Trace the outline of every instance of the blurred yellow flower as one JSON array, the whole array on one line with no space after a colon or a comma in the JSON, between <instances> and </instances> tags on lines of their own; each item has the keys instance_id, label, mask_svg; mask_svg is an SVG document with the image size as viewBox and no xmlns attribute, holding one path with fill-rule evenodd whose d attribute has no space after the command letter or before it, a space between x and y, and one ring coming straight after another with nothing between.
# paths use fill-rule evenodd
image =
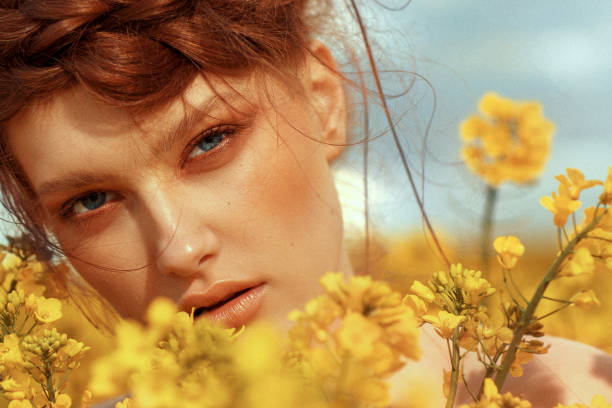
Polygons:
<instances>
[{"instance_id":1,"label":"blurred yellow flower","mask_svg":"<svg viewBox=\"0 0 612 408\"><path fill-rule=\"evenodd\" d=\"M612 408L612 404L608 403L605 398L601 395L595 395L592 399L590 408ZM579 403L575 403L571 405L566 405L558 404L553 408L589 408L589 406L585 404Z\"/></svg>"},{"instance_id":2,"label":"blurred yellow flower","mask_svg":"<svg viewBox=\"0 0 612 408\"><path fill-rule=\"evenodd\" d=\"M484 117L472 115L460 124L460 137L465 144L460 154L470 170L482 177L490 185L497 186L506 181L521 183L532 181L540 174L549 155L554 125L543 117L540 105L535 102L517 102L500 96L491 91L483 96L479 103L479 108Z\"/></svg>"},{"instance_id":3,"label":"blurred yellow flower","mask_svg":"<svg viewBox=\"0 0 612 408\"><path fill-rule=\"evenodd\" d=\"M56 321L62 317L61 307L61 303L59 299L53 298L47 298L39 296L30 295L27 302L34 311L35 316L40 322L44 323L48 323Z\"/></svg>"},{"instance_id":4,"label":"blurred yellow flower","mask_svg":"<svg viewBox=\"0 0 612 408\"><path fill-rule=\"evenodd\" d=\"M115 404L115 408L133 408L134 406L131 399L129 398L125 398L125 399Z\"/></svg>"},{"instance_id":5,"label":"blurred yellow flower","mask_svg":"<svg viewBox=\"0 0 612 408\"><path fill-rule=\"evenodd\" d=\"M20 400L29 399L32 393L32 387L31 382L29 377L23 374L19 374L15 373L18 375L4 377L0 383L0 388L2 389L4 397L10 400Z\"/></svg>"},{"instance_id":6,"label":"blurred yellow flower","mask_svg":"<svg viewBox=\"0 0 612 408\"><path fill-rule=\"evenodd\" d=\"M509 393L499 394L498 390L493 381L489 378L486 378L484 384L484 393L479 402L461 406L460 408L530 408L531 404L527 401L513 396Z\"/></svg>"},{"instance_id":7,"label":"blurred yellow flower","mask_svg":"<svg viewBox=\"0 0 612 408\"><path fill-rule=\"evenodd\" d=\"M29 400L13 400L9 402L8 407L9 408L32 408L32 405Z\"/></svg>"},{"instance_id":8,"label":"blurred yellow flower","mask_svg":"<svg viewBox=\"0 0 612 408\"><path fill-rule=\"evenodd\" d=\"M14 254L10 253L4 253L4 255L0 264L1 267L6 271L16 268L23 262L20 257Z\"/></svg>"},{"instance_id":9,"label":"blurred yellow flower","mask_svg":"<svg viewBox=\"0 0 612 408\"><path fill-rule=\"evenodd\" d=\"M19 347L21 341L16 334L12 333L11 334L5 335L3 340L0 344L0 363L5 366L13 367L18 366L22 366L24 362L21 351Z\"/></svg>"},{"instance_id":10,"label":"blurred yellow flower","mask_svg":"<svg viewBox=\"0 0 612 408\"><path fill-rule=\"evenodd\" d=\"M577 307L584 309L589 309L594 306L600 306L601 304L593 290L582 290L570 298L570 302Z\"/></svg>"},{"instance_id":11,"label":"blurred yellow flower","mask_svg":"<svg viewBox=\"0 0 612 408\"><path fill-rule=\"evenodd\" d=\"M608 170L608 174L606 180L604 184L604 190L600 197L600 201L604 204L612 204L612 166L610 166Z\"/></svg>"},{"instance_id":12,"label":"blurred yellow flower","mask_svg":"<svg viewBox=\"0 0 612 408\"><path fill-rule=\"evenodd\" d=\"M598 180L586 180L583 174L580 170L572 168L566 168L567 176L563 175L559 175L555 176L558 181L567 188L568 196L573 200L578 200L582 191L586 189L590 188L594 186L604 184Z\"/></svg>"},{"instance_id":13,"label":"blurred yellow flower","mask_svg":"<svg viewBox=\"0 0 612 408\"><path fill-rule=\"evenodd\" d=\"M53 403L52 408L70 408L72 403L72 401L69 395L65 394L60 394L56 396L56 400L54 404Z\"/></svg>"},{"instance_id":14,"label":"blurred yellow flower","mask_svg":"<svg viewBox=\"0 0 612 408\"><path fill-rule=\"evenodd\" d=\"M507 269L513 269L519 258L524 254L525 250L524 246L517 237L511 235L509 236L501 236L496 238L493 244L495 250L498 254L497 259L501 266Z\"/></svg>"},{"instance_id":15,"label":"blurred yellow flower","mask_svg":"<svg viewBox=\"0 0 612 408\"><path fill-rule=\"evenodd\" d=\"M594 260L589 250L585 247L580 247L568 258L569 260L562 267L557 277L570 277L585 274L592 274L594 270Z\"/></svg>"},{"instance_id":16,"label":"blurred yellow flower","mask_svg":"<svg viewBox=\"0 0 612 408\"><path fill-rule=\"evenodd\" d=\"M342 326L336 334L337 340L341 347L345 349L357 358L365 358L371 356L376 342L380 339L383 334L382 329L377 325L366 318L362 315L357 313L348 313L342 321Z\"/></svg>"},{"instance_id":17,"label":"blurred yellow flower","mask_svg":"<svg viewBox=\"0 0 612 408\"><path fill-rule=\"evenodd\" d=\"M439 335L443 338L447 339L451 338L455 330L460 324L466 320L466 316L460 316L449 313L445 311L440 311L437 316L429 315L423 315L423 320L433 325Z\"/></svg>"}]
</instances>

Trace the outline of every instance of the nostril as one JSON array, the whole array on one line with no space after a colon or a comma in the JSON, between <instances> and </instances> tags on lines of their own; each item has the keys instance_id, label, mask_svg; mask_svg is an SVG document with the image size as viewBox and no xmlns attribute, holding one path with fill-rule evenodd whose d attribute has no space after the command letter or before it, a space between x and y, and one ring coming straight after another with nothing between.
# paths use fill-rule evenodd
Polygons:
<instances>
[{"instance_id":1,"label":"nostril","mask_svg":"<svg viewBox=\"0 0 612 408\"><path fill-rule=\"evenodd\" d=\"M214 256L210 254L206 255L205 255L200 259L199 263L200 265L207 261L208 260Z\"/></svg>"}]
</instances>

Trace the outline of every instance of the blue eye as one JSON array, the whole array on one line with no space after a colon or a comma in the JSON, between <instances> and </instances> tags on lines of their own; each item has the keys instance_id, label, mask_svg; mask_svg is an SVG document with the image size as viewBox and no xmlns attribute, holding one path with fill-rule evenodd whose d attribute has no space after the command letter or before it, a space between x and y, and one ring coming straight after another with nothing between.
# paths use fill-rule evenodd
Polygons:
<instances>
[{"instance_id":1,"label":"blue eye","mask_svg":"<svg viewBox=\"0 0 612 408\"><path fill-rule=\"evenodd\" d=\"M193 149L190 153L188 157L190 159L198 156L202 154L213 150L219 146L224 140L231 135L232 131L220 129L217 129L209 132L196 143Z\"/></svg>"},{"instance_id":2,"label":"blue eye","mask_svg":"<svg viewBox=\"0 0 612 408\"><path fill-rule=\"evenodd\" d=\"M99 191L101 192L92 192L78 198L62 212L65 216L82 214L88 212L93 211L101 207L108 202L116 197L115 193Z\"/></svg>"}]
</instances>

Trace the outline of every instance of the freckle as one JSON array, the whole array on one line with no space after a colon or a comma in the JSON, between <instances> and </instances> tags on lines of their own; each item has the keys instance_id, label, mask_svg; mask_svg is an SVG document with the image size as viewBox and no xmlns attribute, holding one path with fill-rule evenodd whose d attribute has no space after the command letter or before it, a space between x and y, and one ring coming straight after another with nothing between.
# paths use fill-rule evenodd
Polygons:
<instances>
[{"instance_id":1,"label":"freckle","mask_svg":"<svg viewBox=\"0 0 612 408\"><path fill-rule=\"evenodd\" d=\"M228 201L226 202L227 206L231 206L231 202Z\"/></svg>"}]
</instances>

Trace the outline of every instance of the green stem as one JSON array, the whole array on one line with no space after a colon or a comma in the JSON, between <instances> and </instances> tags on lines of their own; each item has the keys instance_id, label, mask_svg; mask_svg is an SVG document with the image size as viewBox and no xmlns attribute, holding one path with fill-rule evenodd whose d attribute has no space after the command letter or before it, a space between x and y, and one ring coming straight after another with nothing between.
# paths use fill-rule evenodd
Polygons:
<instances>
[{"instance_id":1,"label":"green stem","mask_svg":"<svg viewBox=\"0 0 612 408\"><path fill-rule=\"evenodd\" d=\"M459 376L460 372L460 359L459 336L459 332L460 328L459 327L455 329L451 342L452 342L451 362L451 366L452 368L448 396L446 404L446 408L453 408L455 402L458 385Z\"/></svg>"},{"instance_id":2,"label":"green stem","mask_svg":"<svg viewBox=\"0 0 612 408\"><path fill-rule=\"evenodd\" d=\"M561 253L555 260L536 289L536 290L525 310L522 314L519 322L514 332L513 338L503 359L498 373L495 378L495 384L500 391L505 381L511 366L514 361L520 342L528 328L533 322L533 319L537 306L542 299L547 288L551 281L555 278L562 263L573 250L576 244L588 234L597 224L602 217L606 214L607 210L597 216L579 233L571 240L567 244Z\"/></svg>"},{"instance_id":3,"label":"green stem","mask_svg":"<svg viewBox=\"0 0 612 408\"><path fill-rule=\"evenodd\" d=\"M46 387L47 391L48 401L55 404L56 400L55 389L53 383L53 373L50 362L49 361L46 365L45 370L45 374L47 381Z\"/></svg>"},{"instance_id":4,"label":"green stem","mask_svg":"<svg viewBox=\"0 0 612 408\"><path fill-rule=\"evenodd\" d=\"M487 186L485 208L483 215L481 226L481 254L482 268L485 273L488 271L491 240L494 210L498 191L496 187L492 186Z\"/></svg>"}]
</instances>

